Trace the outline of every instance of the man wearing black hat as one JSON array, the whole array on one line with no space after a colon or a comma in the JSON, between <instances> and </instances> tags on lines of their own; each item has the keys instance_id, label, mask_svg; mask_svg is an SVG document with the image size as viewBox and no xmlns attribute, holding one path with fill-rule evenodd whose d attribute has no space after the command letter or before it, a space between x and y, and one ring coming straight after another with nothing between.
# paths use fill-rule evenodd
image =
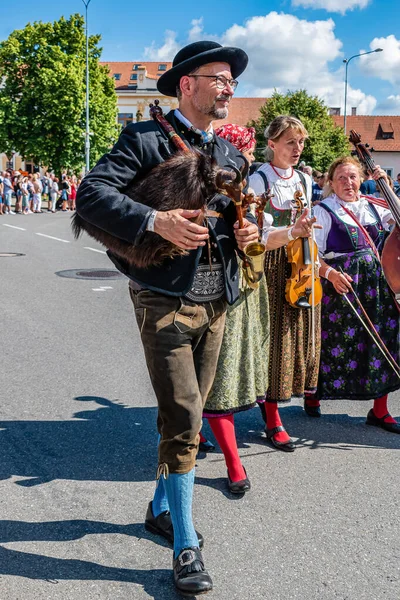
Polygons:
<instances>
[{"instance_id":1,"label":"man wearing black hat","mask_svg":"<svg viewBox=\"0 0 400 600\"><path fill-rule=\"evenodd\" d=\"M208 228L196 224L189 219L198 215L199 211L178 210L156 211L133 200L124 193L134 180L139 180L177 150L157 122L148 121L129 125L123 132L111 152L102 158L82 182L77 195L77 211L82 218L109 233L132 244L138 244L147 231L153 231L181 248L189 251L186 255L165 260L162 266L139 269L108 252L115 265L130 278L130 291L145 351L146 360L159 408L158 427L160 433L158 482L153 500L149 505L145 523L146 528L168 539L174 546L173 566L175 585L181 593L194 595L212 590L212 580L205 569L200 549L203 537L195 531L192 520L192 502L195 458L197 453L203 406L213 382L224 326L226 302L233 304L238 296L238 269L235 251L258 239L258 228L250 215L242 230L237 228L234 204L227 197L219 194L214 196L208 206L213 215L208 221ZM158 80L158 90L165 95L178 97L180 109L167 114L166 119L188 147L199 149L211 155L219 166L248 167L244 157L228 142L215 136L211 124L212 120L227 118L229 103L237 85L236 77L245 70L248 59L246 53L238 48L223 47L214 42L205 41L187 45L175 57L172 68ZM210 238L212 248L212 272L206 262L206 241Z\"/></svg>"}]
</instances>

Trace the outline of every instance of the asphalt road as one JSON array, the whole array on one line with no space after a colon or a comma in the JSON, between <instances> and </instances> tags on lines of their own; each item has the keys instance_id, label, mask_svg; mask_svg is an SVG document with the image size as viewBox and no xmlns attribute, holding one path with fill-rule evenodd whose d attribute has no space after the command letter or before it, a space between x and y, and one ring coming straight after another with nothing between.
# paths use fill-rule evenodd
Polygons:
<instances>
[{"instance_id":1,"label":"asphalt road","mask_svg":"<svg viewBox=\"0 0 400 600\"><path fill-rule=\"evenodd\" d=\"M0 216L1 373L0 438L0 600L145 600L178 600L171 581L171 549L143 529L144 514L153 491L156 459L156 408L129 299L126 279L86 280L59 276L70 270L114 269L100 247L87 237L75 242L69 229L69 213ZM271 450L262 437L262 423L258 409L236 416L240 452L253 486L250 494L238 499L227 494L225 465L220 451L198 459L194 507L195 524L205 537L204 559L214 579L215 589L208 597L218 600L400 600L399 493L400 437L364 425L370 403L340 401L324 403L322 420L308 419L297 402L281 410L288 431L298 442L293 455ZM400 416L399 392L391 397L392 414ZM24 256L2 256L14 252Z\"/></svg>"}]
</instances>

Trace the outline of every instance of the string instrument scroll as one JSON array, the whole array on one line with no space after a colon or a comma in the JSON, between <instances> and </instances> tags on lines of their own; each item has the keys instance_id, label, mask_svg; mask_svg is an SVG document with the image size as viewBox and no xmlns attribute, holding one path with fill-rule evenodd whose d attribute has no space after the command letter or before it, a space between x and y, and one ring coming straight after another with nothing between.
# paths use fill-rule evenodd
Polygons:
<instances>
[{"instance_id":1,"label":"string instrument scroll","mask_svg":"<svg viewBox=\"0 0 400 600\"><path fill-rule=\"evenodd\" d=\"M384 274L387 281L394 294L400 294L400 200L392 190L384 177L379 177L376 181L389 208L395 221L395 225L385 243L381 256L381 262ZM359 160L364 164L368 171L372 174L376 167L376 165L369 151L364 144L361 143L361 137L355 130L351 130L349 139L354 146Z\"/></svg>"}]
</instances>

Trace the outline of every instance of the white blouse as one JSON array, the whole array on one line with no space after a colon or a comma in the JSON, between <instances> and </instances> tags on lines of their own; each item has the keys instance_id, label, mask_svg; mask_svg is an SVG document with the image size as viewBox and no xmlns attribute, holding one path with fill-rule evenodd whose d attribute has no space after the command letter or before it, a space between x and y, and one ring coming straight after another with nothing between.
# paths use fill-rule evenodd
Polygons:
<instances>
[{"instance_id":1,"label":"white blouse","mask_svg":"<svg viewBox=\"0 0 400 600\"><path fill-rule=\"evenodd\" d=\"M336 194L332 194L323 200L323 203L327 205L343 222L349 225L355 226L356 222L346 212L343 207L353 212L358 221L364 226L376 223L376 218L367 199L361 195L359 200L352 202L346 202L340 199ZM332 224L332 219L329 212L317 204L314 208L314 215L317 219L317 223L323 227L323 229L315 229L315 239L318 246L320 255L323 256L325 252L327 240ZM374 205L381 219L383 225L385 229L389 229L389 221L393 218L390 210L376 205ZM330 253L329 258L343 254L344 253Z\"/></svg>"},{"instance_id":2,"label":"white blouse","mask_svg":"<svg viewBox=\"0 0 400 600\"><path fill-rule=\"evenodd\" d=\"M251 175L249 180L249 184L257 196L265 192L265 183L263 177L257 172L261 171L264 172L267 178L273 197L271 201L273 206L281 210L289 210L293 208L294 192L299 191L304 192L299 174L291 167L287 169L282 169L276 167L272 168L271 164L267 162L260 166L258 170ZM263 218L263 227L262 242L266 243L269 232L273 229L282 229L272 226L273 219L271 214L264 213ZM306 185L306 200L307 206L311 206L312 184L310 175L304 174Z\"/></svg>"}]
</instances>

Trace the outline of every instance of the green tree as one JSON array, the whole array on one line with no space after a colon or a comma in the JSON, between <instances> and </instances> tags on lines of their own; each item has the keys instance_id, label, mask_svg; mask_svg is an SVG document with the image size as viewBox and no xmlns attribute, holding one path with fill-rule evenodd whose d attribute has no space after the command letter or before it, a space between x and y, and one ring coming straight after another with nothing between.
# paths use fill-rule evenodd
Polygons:
<instances>
[{"instance_id":1,"label":"green tree","mask_svg":"<svg viewBox=\"0 0 400 600\"><path fill-rule=\"evenodd\" d=\"M335 125L333 119L329 116L327 107L322 100L315 96L311 96L303 89L283 95L275 91L271 98L260 108L260 118L250 124L256 128L258 148L265 147L264 131L267 125L278 115L290 115L299 118L305 126L309 134L301 159L314 168L324 172L336 157L350 154L349 144L342 128Z\"/></svg>"},{"instance_id":2,"label":"green tree","mask_svg":"<svg viewBox=\"0 0 400 600\"><path fill-rule=\"evenodd\" d=\"M46 166L58 173L65 168L79 172L84 165L85 97L86 49L84 19L81 15L76 14L52 23L36 22L11 33L8 39L0 43L0 82L4 77L0 95L0 152L18 151L24 159L33 160L35 164ZM91 166L113 144L117 137L119 128L116 122L117 102L113 79L108 76L108 68L98 64L101 50L98 46L100 39L98 34L89 37L90 120Z\"/></svg>"}]
</instances>

